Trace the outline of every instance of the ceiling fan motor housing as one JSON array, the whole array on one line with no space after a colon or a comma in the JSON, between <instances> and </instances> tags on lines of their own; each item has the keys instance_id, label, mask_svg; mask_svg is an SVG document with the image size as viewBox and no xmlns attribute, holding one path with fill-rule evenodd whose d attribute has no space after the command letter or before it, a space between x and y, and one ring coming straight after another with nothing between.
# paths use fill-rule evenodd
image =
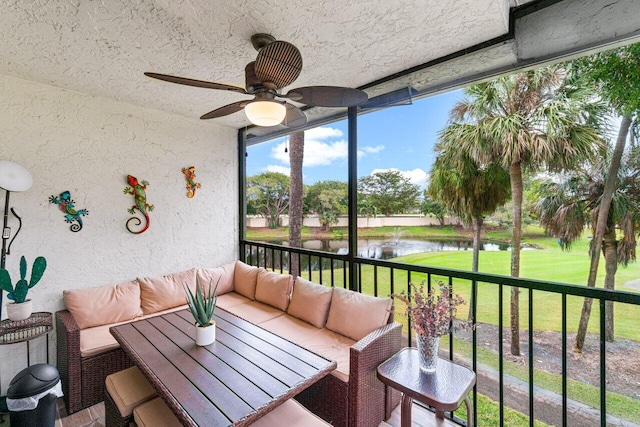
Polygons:
<instances>
[{"instance_id":1,"label":"ceiling fan motor housing","mask_svg":"<svg viewBox=\"0 0 640 427\"><path fill-rule=\"evenodd\" d=\"M264 87L263 83L257 77L255 71L255 61L251 61L253 62L248 63L245 69L245 87L248 93L254 93L258 90Z\"/></svg>"},{"instance_id":2,"label":"ceiling fan motor housing","mask_svg":"<svg viewBox=\"0 0 640 427\"><path fill-rule=\"evenodd\" d=\"M272 36L272 35L264 33L258 33L251 36L251 42L254 48L258 51L264 47L265 46L277 40Z\"/></svg>"}]
</instances>

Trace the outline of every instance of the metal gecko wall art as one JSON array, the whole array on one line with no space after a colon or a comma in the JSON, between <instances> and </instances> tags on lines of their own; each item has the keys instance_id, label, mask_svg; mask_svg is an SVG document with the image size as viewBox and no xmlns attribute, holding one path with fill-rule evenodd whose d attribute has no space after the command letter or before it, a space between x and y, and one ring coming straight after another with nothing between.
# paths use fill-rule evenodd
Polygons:
<instances>
[{"instance_id":1,"label":"metal gecko wall art","mask_svg":"<svg viewBox=\"0 0 640 427\"><path fill-rule=\"evenodd\" d=\"M149 212L154 210L154 206L147 203L146 196L146 189L149 184L150 183L144 180L140 182L137 178L128 174L127 179L129 186L125 187L124 194L130 194L134 196L135 204L127 211L131 214L135 214L136 209L143 215L146 221L142 229L135 231L130 227L130 223L133 222L135 226L139 226L143 223L140 218L135 216L128 219L126 223L126 228L130 233L137 234L141 234L149 228L150 222L148 211Z\"/></svg>"},{"instance_id":2,"label":"metal gecko wall art","mask_svg":"<svg viewBox=\"0 0 640 427\"><path fill-rule=\"evenodd\" d=\"M187 182L186 186L187 192L187 198L193 198L196 193L196 189L201 187L201 184L195 182L196 175L195 174L195 168L196 167L192 166L187 168L181 168Z\"/></svg>"},{"instance_id":3,"label":"metal gecko wall art","mask_svg":"<svg viewBox=\"0 0 640 427\"><path fill-rule=\"evenodd\" d=\"M73 232L79 232L83 227L83 222L81 217L89 214L88 210L85 209L75 210L75 201L71 199L70 191L65 191L60 193L58 197L51 195L49 198L49 203L58 205L59 209L66 215L64 217L66 222L71 224L70 229Z\"/></svg>"}]
</instances>

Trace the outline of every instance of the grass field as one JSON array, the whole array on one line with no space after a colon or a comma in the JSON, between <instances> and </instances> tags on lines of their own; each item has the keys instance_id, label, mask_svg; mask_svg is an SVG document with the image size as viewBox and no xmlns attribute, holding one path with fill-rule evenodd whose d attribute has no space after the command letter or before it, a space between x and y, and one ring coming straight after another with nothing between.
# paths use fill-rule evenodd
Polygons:
<instances>
[{"instance_id":1,"label":"grass field","mask_svg":"<svg viewBox=\"0 0 640 427\"><path fill-rule=\"evenodd\" d=\"M543 250L521 251L521 277L579 285L584 285L587 280L589 264L586 243L580 243L570 252L560 250L550 238L536 242L547 247ZM533 291L533 307L534 329L561 331L561 295L539 291ZM439 252L415 254L394 259L400 262L466 270L470 269L472 253L465 252ZM640 331L636 320L640 317L640 306L616 303L614 309L616 333L618 337L640 341ZM496 284L478 283L478 309L477 318L479 322L497 324L498 318L498 290ZM510 252L480 252L480 272L509 275L510 267ZM639 290L625 287L624 282L640 278L640 264L634 263L625 268L619 268L616 277L617 289L634 292ZM568 331L575 331L584 299L577 297L567 297ZM529 328L527 319L528 291L524 290L520 296L521 318L521 326L524 330ZM454 280L454 290L468 300L470 293L470 284L466 281ZM378 270L378 293L384 296L390 287L389 279ZM394 292L406 288L406 275L397 271L394 280ZM509 288L505 288L503 297L504 321L508 326ZM373 283L373 269L363 267L362 284ZM604 279L604 262L601 261L597 286L602 288ZM598 319L599 311L597 304L593 304L592 319ZM598 332L598 321L591 321L590 332ZM424 275L414 274L411 281L417 283L424 279Z\"/></svg>"}]
</instances>

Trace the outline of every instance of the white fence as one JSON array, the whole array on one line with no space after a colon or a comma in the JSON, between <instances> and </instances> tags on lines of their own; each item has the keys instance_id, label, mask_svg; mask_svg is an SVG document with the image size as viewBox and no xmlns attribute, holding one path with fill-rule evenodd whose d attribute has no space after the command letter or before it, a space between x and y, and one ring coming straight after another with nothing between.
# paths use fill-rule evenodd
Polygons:
<instances>
[{"instance_id":1,"label":"white fence","mask_svg":"<svg viewBox=\"0 0 640 427\"><path fill-rule=\"evenodd\" d=\"M395 215L390 217L380 216L367 218L365 217L358 217L358 228L369 228L389 226L393 227L408 226L420 226L439 225L438 219L434 217L427 217L420 215ZM246 217L246 226L250 228L264 228L268 227L267 217ZM305 217L303 220L303 225L309 227L321 227L318 217ZM332 227L348 227L348 217L340 216L338 224L332 225ZM458 224L457 219L448 217L444 219L446 225ZM289 221L287 216L281 216L281 226L288 226Z\"/></svg>"}]
</instances>

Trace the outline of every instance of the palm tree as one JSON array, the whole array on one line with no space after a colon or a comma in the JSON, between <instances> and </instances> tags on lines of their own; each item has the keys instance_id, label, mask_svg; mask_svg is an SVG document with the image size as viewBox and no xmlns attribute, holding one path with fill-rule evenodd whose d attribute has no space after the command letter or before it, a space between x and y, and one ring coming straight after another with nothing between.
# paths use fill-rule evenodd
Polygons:
<instances>
[{"instance_id":1,"label":"palm tree","mask_svg":"<svg viewBox=\"0 0 640 427\"><path fill-rule=\"evenodd\" d=\"M473 228L473 254L472 271L477 272L479 264L479 254L484 216L492 213L509 199L510 195L509 175L505 168L495 163L480 167L477 162L466 153L457 149L457 140L447 140L444 132L435 147L438 154L430 173L430 181L426 192L433 198L442 204L450 212L456 215L466 224L471 223Z\"/></svg>"},{"instance_id":2,"label":"palm tree","mask_svg":"<svg viewBox=\"0 0 640 427\"><path fill-rule=\"evenodd\" d=\"M480 164L499 163L509 171L513 211L511 265L511 275L519 278L523 187L523 171L540 169L559 170L570 168L596 156L602 145L600 134L600 114L604 108L591 91L561 68L549 67L503 77L465 89L465 98L451 110L450 124L442 131L442 137L457 142L458 149L466 152ZM520 355L519 330L519 289L512 286L510 308L511 338L511 352L515 355Z\"/></svg>"},{"instance_id":3,"label":"palm tree","mask_svg":"<svg viewBox=\"0 0 640 427\"><path fill-rule=\"evenodd\" d=\"M611 156L611 160L605 181L594 234L594 246L592 251L587 287L595 287L602 243L606 229L606 224L624 149L627 135L634 119L640 115L640 43L630 45L599 53L576 60L575 64L577 68L589 81L597 86L599 94L622 118L616 142ZM584 342L592 304L592 298L585 298L582 310L574 347L574 351L582 352Z\"/></svg>"},{"instance_id":4,"label":"palm tree","mask_svg":"<svg viewBox=\"0 0 640 427\"><path fill-rule=\"evenodd\" d=\"M588 167L574 171L560 182L548 182L541 187L541 192L548 195L540 200L537 207L540 214L540 220L546 231L556 237L563 249L569 249L572 243L582 236L585 225L589 223L594 236L603 198L605 183L612 155L611 150L607 156ZM605 263L605 280L604 284L606 289L615 289L615 276L618 264L625 266L636 259L636 244L635 235L640 225L640 148L632 147L623 155L616 179L601 245ZM605 309L606 325L606 341L614 341L613 302L607 300ZM596 247L595 237L591 241L590 252ZM616 229L620 234L620 239L617 238Z\"/></svg>"},{"instance_id":5,"label":"palm tree","mask_svg":"<svg viewBox=\"0 0 640 427\"><path fill-rule=\"evenodd\" d=\"M479 272L479 257L484 216L492 213L509 199L510 195L509 173L500 165L493 163L486 166L479 166L469 155L457 149L456 141L440 138L436 146L438 154L431 171L429 185L426 192L466 224L472 223L473 233L473 252L472 271ZM475 314L472 309L477 296L474 291L468 317L469 321L475 320Z\"/></svg>"},{"instance_id":6,"label":"palm tree","mask_svg":"<svg viewBox=\"0 0 640 427\"><path fill-rule=\"evenodd\" d=\"M302 247L301 232L303 220L303 180L302 171L304 151L304 131L291 134L289 139L290 145L289 153L290 165L290 190L289 213L289 243L291 247ZM292 254L291 259L290 273L295 276L299 276L300 270L299 257Z\"/></svg>"}]
</instances>

